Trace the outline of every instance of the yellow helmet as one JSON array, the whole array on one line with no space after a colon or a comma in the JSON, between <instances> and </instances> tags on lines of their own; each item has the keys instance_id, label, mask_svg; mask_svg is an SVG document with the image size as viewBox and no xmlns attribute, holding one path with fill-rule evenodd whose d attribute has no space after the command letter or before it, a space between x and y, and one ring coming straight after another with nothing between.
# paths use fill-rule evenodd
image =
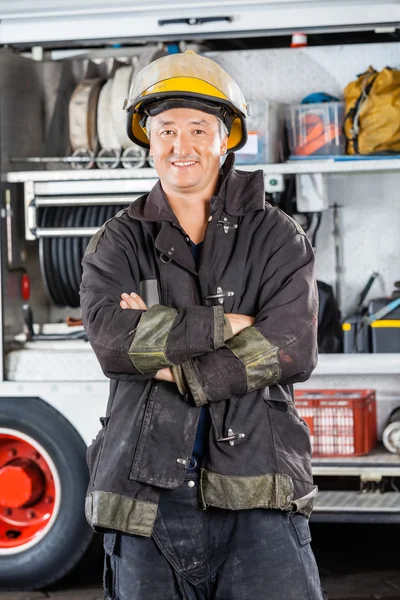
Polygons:
<instances>
[{"instance_id":1,"label":"yellow helmet","mask_svg":"<svg viewBox=\"0 0 400 600\"><path fill-rule=\"evenodd\" d=\"M228 128L228 150L234 151L244 146L247 140L247 106L241 90L234 80L213 60L199 55L190 49L183 53L168 55L156 60L141 70L133 80L125 106L128 114L127 123L127 133L132 142L149 149L149 141L145 126L146 119L165 110L182 106L192 107L218 116Z\"/></svg>"}]
</instances>

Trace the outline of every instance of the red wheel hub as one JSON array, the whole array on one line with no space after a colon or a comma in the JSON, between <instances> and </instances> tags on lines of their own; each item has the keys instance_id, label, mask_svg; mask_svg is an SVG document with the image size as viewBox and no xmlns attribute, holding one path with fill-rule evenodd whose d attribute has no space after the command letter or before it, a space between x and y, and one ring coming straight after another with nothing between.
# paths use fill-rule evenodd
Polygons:
<instances>
[{"instance_id":1,"label":"red wheel hub","mask_svg":"<svg viewBox=\"0 0 400 600\"><path fill-rule=\"evenodd\" d=\"M46 460L33 445L15 435L0 433L0 552L8 549L11 550L28 544L46 528L54 511L55 503L55 486L50 468Z\"/></svg>"},{"instance_id":2,"label":"red wheel hub","mask_svg":"<svg viewBox=\"0 0 400 600\"><path fill-rule=\"evenodd\" d=\"M32 461L24 459L17 459L0 469L0 504L12 508L18 508L31 505L37 502L43 493L45 483L40 468Z\"/></svg>"}]
</instances>

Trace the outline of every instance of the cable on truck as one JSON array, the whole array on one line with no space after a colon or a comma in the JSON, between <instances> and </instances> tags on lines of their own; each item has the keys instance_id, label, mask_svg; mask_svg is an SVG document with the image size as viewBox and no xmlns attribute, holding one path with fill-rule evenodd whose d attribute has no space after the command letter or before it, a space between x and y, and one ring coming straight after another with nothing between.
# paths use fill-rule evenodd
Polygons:
<instances>
[{"instance_id":1,"label":"cable on truck","mask_svg":"<svg viewBox=\"0 0 400 600\"><path fill-rule=\"evenodd\" d=\"M40 269L46 293L49 298L56 306L76 308L80 306L79 290L82 273L81 262L91 237L80 237L71 235L67 237L57 236L39 238L39 255ZM127 205L96 205L94 206L79 206L73 209L69 207L46 207L39 209L39 223L41 228L100 228L104 222L111 218Z\"/></svg>"}]
</instances>

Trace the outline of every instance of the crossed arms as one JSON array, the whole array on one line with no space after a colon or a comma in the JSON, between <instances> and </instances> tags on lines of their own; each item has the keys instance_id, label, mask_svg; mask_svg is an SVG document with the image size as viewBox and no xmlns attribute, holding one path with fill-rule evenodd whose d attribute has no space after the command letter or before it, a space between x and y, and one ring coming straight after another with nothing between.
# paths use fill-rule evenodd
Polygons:
<instances>
[{"instance_id":1,"label":"crossed arms","mask_svg":"<svg viewBox=\"0 0 400 600\"><path fill-rule=\"evenodd\" d=\"M249 327L254 324L255 318L245 315L230 313L225 315L225 317L229 322L228 328L230 326L231 333L230 337L234 336L247 327ZM129 293L121 293L120 305L123 310L128 309L145 311L147 310L147 306L142 298L134 292ZM157 371L153 379L177 383L182 393L185 389L182 380L182 376L180 373L180 377L176 377L177 372L174 373L170 367L166 367Z\"/></svg>"},{"instance_id":2,"label":"crossed arms","mask_svg":"<svg viewBox=\"0 0 400 600\"><path fill-rule=\"evenodd\" d=\"M225 399L278 383L287 384L306 380L315 366L317 354L316 340L318 303L314 275L314 255L306 237L285 217L279 217L281 227L269 253L257 292L258 310L253 324L246 315L224 315L223 307L190 306L178 309L156 304L147 310L134 302L131 311L120 305L122 290L136 290L142 274L135 258L141 250L133 248L131 241L116 218L109 222L100 238L83 259L83 274L81 290L82 317L89 339L105 374L114 379L144 379L170 377L170 373L163 369L179 370L197 405Z\"/></svg>"}]
</instances>

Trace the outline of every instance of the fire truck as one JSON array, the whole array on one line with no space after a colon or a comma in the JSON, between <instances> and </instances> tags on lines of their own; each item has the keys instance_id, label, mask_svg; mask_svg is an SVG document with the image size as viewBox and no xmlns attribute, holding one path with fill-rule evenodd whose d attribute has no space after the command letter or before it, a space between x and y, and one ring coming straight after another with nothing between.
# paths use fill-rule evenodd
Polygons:
<instances>
[{"instance_id":1,"label":"fire truck","mask_svg":"<svg viewBox=\"0 0 400 600\"><path fill-rule=\"evenodd\" d=\"M0 589L42 589L66 575L86 554L94 536L84 516L84 500L88 479L85 451L98 431L107 400L108 383L88 342L80 320L79 295L82 256L90 238L106 220L153 187L158 177L145 151L130 144L125 133L123 103L133 75L157 56L191 47L214 59L237 80L250 104L257 107L251 125L252 143L237 157L238 169L263 169L267 189L278 206L286 198L299 218L315 216L314 239L317 257L317 277L333 286L342 315L351 314L371 272L375 282L363 298L389 297L398 275L399 157L381 157L369 160L284 160L267 148L270 133L283 105L297 106L309 93L323 91L341 99L345 85L373 64L376 70L399 66L400 1L312 0L187 1L179 0L137 2L59 1L2 0L0 11L0 290ZM296 387L306 394L313 390L373 390L376 396L378 443L367 455L314 457L313 470L320 489L312 521L400 522L400 352L383 349L374 352L322 353L311 380ZM290 45L291 35L298 30L304 43Z\"/></svg>"}]
</instances>

